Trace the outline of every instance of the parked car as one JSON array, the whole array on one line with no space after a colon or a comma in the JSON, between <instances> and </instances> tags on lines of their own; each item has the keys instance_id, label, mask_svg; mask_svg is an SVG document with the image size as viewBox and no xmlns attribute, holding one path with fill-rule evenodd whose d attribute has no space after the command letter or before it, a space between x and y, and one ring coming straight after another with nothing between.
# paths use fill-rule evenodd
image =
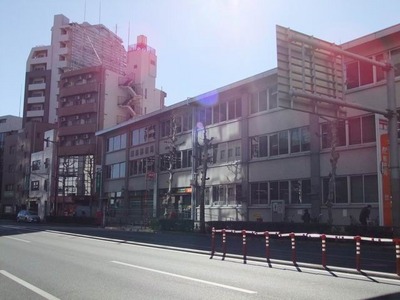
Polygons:
<instances>
[{"instance_id":1,"label":"parked car","mask_svg":"<svg viewBox=\"0 0 400 300\"><path fill-rule=\"evenodd\" d=\"M41 220L37 213L33 211L25 210L21 210L17 215L17 222L27 222L31 223L34 222L39 223Z\"/></svg>"}]
</instances>

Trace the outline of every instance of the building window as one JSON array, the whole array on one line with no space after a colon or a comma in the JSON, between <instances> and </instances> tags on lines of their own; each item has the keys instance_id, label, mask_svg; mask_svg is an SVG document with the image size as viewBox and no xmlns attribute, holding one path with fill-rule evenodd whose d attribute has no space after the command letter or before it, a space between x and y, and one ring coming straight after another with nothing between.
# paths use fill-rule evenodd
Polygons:
<instances>
[{"instance_id":1,"label":"building window","mask_svg":"<svg viewBox=\"0 0 400 300\"><path fill-rule=\"evenodd\" d=\"M107 141L107 152L116 151L116 150L125 149L126 147L126 140L127 136L126 134L122 134L117 136L109 138Z\"/></svg>"},{"instance_id":2,"label":"building window","mask_svg":"<svg viewBox=\"0 0 400 300\"><path fill-rule=\"evenodd\" d=\"M279 154L287 154L289 153L288 138L288 131L281 131L283 132L279 132Z\"/></svg>"},{"instance_id":3,"label":"building window","mask_svg":"<svg viewBox=\"0 0 400 300\"><path fill-rule=\"evenodd\" d=\"M40 160L34 160L36 161L32 161L32 171L35 171L40 170L41 162Z\"/></svg>"},{"instance_id":4,"label":"building window","mask_svg":"<svg viewBox=\"0 0 400 300\"><path fill-rule=\"evenodd\" d=\"M183 131L188 131L192 129L192 114L190 112L187 114L182 115ZM206 125L212 124L211 123L211 108L206 108Z\"/></svg>"},{"instance_id":5,"label":"building window","mask_svg":"<svg viewBox=\"0 0 400 300\"><path fill-rule=\"evenodd\" d=\"M161 122L161 137L168 137L170 135L171 131L171 122L170 120L166 120L166 121Z\"/></svg>"},{"instance_id":6,"label":"building window","mask_svg":"<svg viewBox=\"0 0 400 300\"><path fill-rule=\"evenodd\" d=\"M332 123L324 123L322 124L321 125L321 144L323 149L327 148L331 148L332 139L331 126ZM336 123L337 125L337 145L335 146L345 146L346 144L346 130L345 121L341 120Z\"/></svg>"},{"instance_id":7,"label":"building window","mask_svg":"<svg viewBox=\"0 0 400 300\"><path fill-rule=\"evenodd\" d=\"M183 150L182 153L182 168L192 167L192 149L187 149L189 150Z\"/></svg>"},{"instance_id":8,"label":"building window","mask_svg":"<svg viewBox=\"0 0 400 300\"><path fill-rule=\"evenodd\" d=\"M145 174L147 169L146 168L147 162L147 158L143 158L141 159L129 161L129 175L132 176L132 175Z\"/></svg>"},{"instance_id":9,"label":"building window","mask_svg":"<svg viewBox=\"0 0 400 300\"><path fill-rule=\"evenodd\" d=\"M241 203L242 196L242 192L241 185L239 184L226 184L228 185L223 185L213 186L212 190L213 198L213 204L216 205L228 206L229 205L237 205Z\"/></svg>"},{"instance_id":10,"label":"building window","mask_svg":"<svg viewBox=\"0 0 400 300\"><path fill-rule=\"evenodd\" d=\"M236 119L237 118L241 117L241 100L239 99L228 100L228 120Z\"/></svg>"},{"instance_id":11,"label":"building window","mask_svg":"<svg viewBox=\"0 0 400 300\"><path fill-rule=\"evenodd\" d=\"M118 163L110 165L107 166L107 171L106 175L108 179L112 179L121 178L125 177L125 166L126 166L125 162L120 162L122 163Z\"/></svg>"},{"instance_id":12,"label":"building window","mask_svg":"<svg viewBox=\"0 0 400 300\"><path fill-rule=\"evenodd\" d=\"M12 184L6 184L5 187L5 191L10 192L14 190L14 185Z\"/></svg>"},{"instance_id":13,"label":"building window","mask_svg":"<svg viewBox=\"0 0 400 300\"><path fill-rule=\"evenodd\" d=\"M212 145L211 149L209 149L209 157L213 157L212 158L213 163L224 163L237 161L241 159L241 141L239 140L235 140L237 141L232 141L223 143L215 144Z\"/></svg>"},{"instance_id":14,"label":"building window","mask_svg":"<svg viewBox=\"0 0 400 300\"><path fill-rule=\"evenodd\" d=\"M310 198L311 192L311 182L308 178L303 180L293 180L290 182L291 186L291 203L294 204L300 204L311 203L311 196Z\"/></svg>"},{"instance_id":15,"label":"building window","mask_svg":"<svg viewBox=\"0 0 400 300\"><path fill-rule=\"evenodd\" d=\"M273 86L265 90L263 90L257 93L252 93L250 96L250 114L253 114L259 112L266 111L272 109L277 108L277 86Z\"/></svg>"},{"instance_id":16,"label":"building window","mask_svg":"<svg viewBox=\"0 0 400 300\"><path fill-rule=\"evenodd\" d=\"M212 124L212 108L210 107L199 107L197 110L197 122L200 122L205 126Z\"/></svg>"},{"instance_id":17,"label":"building window","mask_svg":"<svg viewBox=\"0 0 400 300\"><path fill-rule=\"evenodd\" d=\"M251 183L250 188L251 204L269 204L273 200L283 200L287 203L289 203L289 181L272 181L270 182L263 182Z\"/></svg>"},{"instance_id":18,"label":"building window","mask_svg":"<svg viewBox=\"0 0 400 300\"><path fill-rule=\"evenodd\" d=\"M360 61L356 61L351 63L350 63L346 66L347 84L347 88L350 89L361 86L369 84L374 82L373 77L373 65L369 63Z\"/></svg>"},{"instance_id":19,"label":"building window","mask_svg":"<svg viewBox=\"0 0 400 300\"><path fill-rule=\"evenodd\" d=\"M219 118L220 122L226 121L227 119L227 103L225 102L219 104L220 107L219 112Z\"/></svg>"},{"instance_id":20,"label":"building window","mask_svg":"<svg viewBox=\"0 0 400 300\"><path fill-rule=\"evenodd\" d=\"M268 91L269 109L273 109L278 107L277 92L277 86L276 86L269 88Z\"/></svg>"},{"instance_id":21,"label":"building window","mask_svg":"<svg viewBox=\"0 0 400 300\"><path fill-rule=\"evenodd\" d=\"M375 131L375 119L373 115L366 116L359 118L354 118L349 120L349 144L351 145L365 143L373 142L376 140Z\"/></svg>"},{"instance_id":22,"label":"building window","mask_svg":"<svg viewBox=\"0 0 400 300\"><path fill-rule=\"evenodd\" d=\"M348 188L347 177L336 177L335 180L333 195L333 202L336 203L348 203ZM323 181L323 198L325 202L328 200L329 194L329 182L330 178L324 178Z\"/></svg>"},{"instance_id":23,"label":"building window","mask_svg":"<svg viewBox=\"0 0 400 300\"><path fill-rule=\"evenodd\" d=\"M378 194L377 175L359 175L357 176L350 176L351 203L373 203L378 202Z\"/></svg>"},{"instance_id":24,"label":"building window","mask_svg":"<svg viewBox=\"0 0 400 300\"><path fill-rule=\"evenodd\" d=\"M132 146L134 146L146 143L155 141L155 125L152 125L138 129L132 131Z\"/></svg>"},{"instance_id":25,"label":"building window","mask_svg":"<svg viewBox=\"0 0 400 300\"><path fill-rule=\"evenodd\" d=\"M34 191L39 190L39 181L32 181L31 184L31 190Z\"/></svg>"},{"instance_id":26,"label":"building window","mask_svg":"<svg viewBox=\"0 0 400 300\"><path fill-rule=\"evenodd\" d=\"M269 147L268 149L269 140L267 135L265 136L250 137L250 146L251 158L264 157L268 157L269 153L268 154Z\"/></svg>"},{"instance_id":27,"label":"building window","mask_svg":"<svg viewBox=\"0 0 400 300\"><path fill-rule=\"evenodd\" d=\"M302 128L297 128L290 130L290 153L295 153L299 152L308 151L310 150L310 136L309 129L308 127L304 127Z\"/></svg>"}]
</instances>

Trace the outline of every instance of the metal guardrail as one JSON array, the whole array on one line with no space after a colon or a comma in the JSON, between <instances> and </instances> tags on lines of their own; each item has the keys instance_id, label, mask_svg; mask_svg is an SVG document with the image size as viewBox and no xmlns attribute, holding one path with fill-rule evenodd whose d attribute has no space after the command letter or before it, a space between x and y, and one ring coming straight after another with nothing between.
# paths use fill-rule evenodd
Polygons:
<instances>
[{"instance_id":1,"label":"metal guardrail","mask_svg":"<svg viewBox=\"0 0 400 300\"><path fill-rule=\"evenodd\" d=\"M215 256L215 237L217 233L222 233L222 260L224 260L226 256L227 240L226 236L228 233L235 234L242 234L242 246L243 264L247 263L247 235L260 236L260 235L265 237L265 254L268 264L270 261L270 237L275 236L279 238L290 238L291 242L291 257L293 264L297 264L296 251L296 237L303 237L317 239L321 239L321 264L323 268L327 268L327 256L326 258L327 242L328 239L336 240L353 240L355 243L355 267L357 271L361 271L361 241L395 244L396 270L396 274L400 277L400 239L382 238L378 238L358 236L335 235L300 233L283 233L276 231L273 232L267 231L258 232L254 231L239 230L219 229L212 228L211 241L211 259Z\"/></svg>"}]
</instances>

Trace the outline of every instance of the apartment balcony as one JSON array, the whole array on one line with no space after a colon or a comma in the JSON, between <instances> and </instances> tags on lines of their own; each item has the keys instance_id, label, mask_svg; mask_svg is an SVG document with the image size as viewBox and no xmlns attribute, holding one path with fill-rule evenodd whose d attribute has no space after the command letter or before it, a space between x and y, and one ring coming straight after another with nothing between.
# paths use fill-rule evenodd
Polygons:
<instances>
[{"instance_id":1,"label":"apartment balcony","mask_svg":"<svg viewBox=\"0 0 400 300\"><path fill-rule=\"evenodd\" d=\"M64 60L65 61L59 61L57 65L57 67L62 68L67 68L68 66L68 61Z\"/></svg>"},{"instance_id":2,"label":"apartment balcony","mask_svg":"<svg viewBox=\"0 0 400 300\"><path fill-rule=\"evenodd\" d=\"M74 115L89 113L96 113L97 111L97 104L95 103L88 103L84 104L70 106L60 107L57 109L57 113L59 117L64 117Z\"/></svg>"},{"instance_id":3,"label":"apartment balcony","mask_svg":"<svg viewBox=\"0 0 400 300\"><path fill-rule=\"evenodd\" d=\"M61 48L58 50L58 54L61 55L65 55L69 54L69 50L68 47L63 47L65 48Z\"/></svg>"},{"instance_id":4,"label":"apartment balcony","mask_svg":"<svg viewBox=\"0 0 400 300\"><path fill-rule=\"evenodd\" d=\"M96 149L96 145L94 144L82 144L84 145L64 146L60 146L58 149L58 155L60 156L79 155L83 155L94 154Z\"/></svg>"},{"instance_id":5,"label":"apartment balcony","mask_svg":"<svg viewBox=\"0 0 400 300\"><path fill-rule=\"evenodd\" d=\"M30 104L43 103L45 102L45 97L43 96L37 96L35 97L28 97L27 101L29 105Z\"/></svg>"},{"instance_id":6,"label":"apartment balcony","mask_svg":"<svg viewBox=\"0 0 400 300\"><path fill-rule=\"evenodd\" d=\"M46 83L37 83L35 84L30 84L28 85L28 89L29 91L38 90L44 90L46 87Z\"/></svg>"},{"instance_id":7,"label":"apartment balcony","mask_svg":"<svg viewBox=\"0 0 400 300\"><path fill-rule=\"evenodd\" d=\"M97 127L95 123L93 124L89 124L73 125L65 127L59 127L59 136L77 135L96 132Z\"/></svg>"},{"instance_id":8,"label":"apartment balcony","mask_svg":"<svg viewBox=\"0 0 400 300\"><path fill-rule=\"evenodd\" d=\"M92 83L88 83L80 85L75 85L61 88L60 91L60 97L67 97L69 96L82 94L89 93L98 92L99 88L98 83L94 82Z\"/></svg>"},{"instance_id":9,"label":"apartment balcony","mask_svg":"<svg viewBox=\"0 0 400 300\"><path fill-rule=\"evenodd\" d=\"M31 58L29 61L30 64L42 64L42 63L44 64L48 62L49 62L49 57L33 57L35 58Z\"/></svg>"},{"instance_id":10,"label":"apartment balcony","mask_svg":"<svg viewBox=\"0 0 400 300\"><path fill-rule=\"evenodd\" d=\"M69 42L70 38L70 35L68 34L63 34L59 36L59 42Z\"/></svg>"},{"instance_id":11,"label":"apartment balcony","mask_svg":"<svg viewBox=\"0 0 400 300\"><path fill-rule=\"evenodd\" d=\"M32 111L27 111L27 117L43 117L44 115L44 110L30 110Z\"/></svg>"}]
</instances>

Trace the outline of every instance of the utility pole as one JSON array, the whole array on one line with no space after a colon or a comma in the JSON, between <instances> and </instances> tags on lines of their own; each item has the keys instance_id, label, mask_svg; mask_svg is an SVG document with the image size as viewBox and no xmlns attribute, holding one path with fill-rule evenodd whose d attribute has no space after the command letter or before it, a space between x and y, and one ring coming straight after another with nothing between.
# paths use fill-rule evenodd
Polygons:
<instances>
[{"instance_id":1,"label":"utility pole","mask_svg":"<svg viewBox=\"0 0 400 300\"><path fill-rule=\"evenodd\" d=\"M57 208L58 192L59 170L58 149L58 142L56 141L52 141L48 136L45 140L46 144L46 148L50 142L51 143L53 144L54 149L52 152L53 157L52 160L53 169L54 175L53 173L54 191L54 203L52 208L53 210L52 216L57 216Z\"/></svg>"},{"instance_id":2,"label":"utility pole","mask_svg":"<svg viewBox=\"0 0 400 300\"><path fill-rule=\"evenodd\" d=\"M208 180L207 175L208 162L209 162L208 150L210 149L212 138L208 139L207 136L207 132L205 126L203 129L203 145L198 144L198 146L201 150L200 152L201 158L200 156L201 162L201 169L202 177L201 175L200 196L200 230L201 234L206 232L205 223L205 197L206 181Z\"/></svg>"},{"instance_id":3,"label":"utility pole","mask_svg":"<svg viewBox=\"0 0 400 300\"><path fill-rule=\"evenodd\" d=\"M388 125L389 143L389 153L390 164L389 164L391 180L390 185L391 185L392 207L392 221L395 231L395 237L400 237L400 186L400 178L398 151L399 151L398 144L398 122L396 102L395 80L395 76L393 64L389 62L386 70L387 78L387 108L388 112L387 117L389 121Z\"/></svg>"}]
</instances>

